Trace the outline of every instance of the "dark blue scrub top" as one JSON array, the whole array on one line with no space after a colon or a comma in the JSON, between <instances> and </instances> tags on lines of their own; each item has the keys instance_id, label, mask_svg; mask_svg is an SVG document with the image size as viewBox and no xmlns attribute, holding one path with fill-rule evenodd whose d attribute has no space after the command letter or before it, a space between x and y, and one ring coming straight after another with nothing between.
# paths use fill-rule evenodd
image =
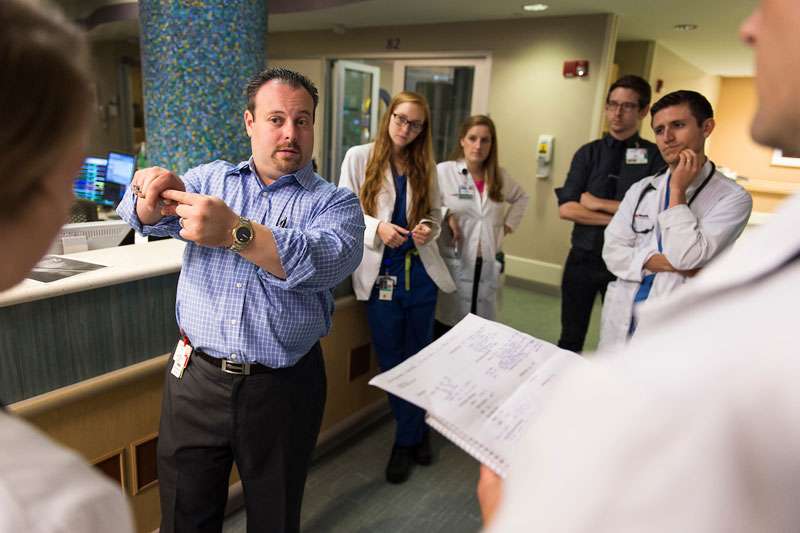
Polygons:
<instances>
[{"instance_id":1,"label":"dark blue scrub top","mask_svg":"<svg viewBox=\"0 0 800 533\"><path fill-rule=\"evenodd\" d=\"M399 176L395 175L394 180L396 195L394 206L392 214L391 223L407 229L408 223L406 211L407 183L406 176ZM397 248L385 247L383 257L382 266L391 270L390 274L395 275L397 271L402 272L404 268L404 264L406 253L416 247L410 234L404 244Z\"/></svg>"}]
</instances>

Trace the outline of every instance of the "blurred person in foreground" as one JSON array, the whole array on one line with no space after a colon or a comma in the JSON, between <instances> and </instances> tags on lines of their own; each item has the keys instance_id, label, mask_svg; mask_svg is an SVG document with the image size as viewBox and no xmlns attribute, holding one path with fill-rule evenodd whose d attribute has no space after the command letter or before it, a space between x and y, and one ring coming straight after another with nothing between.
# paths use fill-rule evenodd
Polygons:
<instances>
[{"instance_id":1,"label":"blurred person in foreground","mask_svg":"<svg viewBox=\"0 0 800 533\"><path fill-rule=\"evenodd\" d=\"M582 365L564 376L521 444L507 483L483 466L477 490L489 531L606 532L660 532L693 531L778 533L797 530L800 519L800 457L796 451L800 446L800 361L793 332L797 328L796 303L800 297L800 196L793 197L779 211L772 221L715 261L675 295L643 305L637 334L623 351L611 353L600 363ZM759 107L750 131L758 143L793 152L800 150L800 110L795 101L800 88L800 71L793 67L800 61L800 4L794 0L763 0L741 28L742 39L756 49Z\"/></svg>"},{"instance_id":2,"label":"blurred person in foreground","mask_svg":"<svg viewBox=\"0 0 800 533\"><path fill-rule=\"evenodd\" d=\"M3 71L0 83L0 242L7 253L0 265L0 291L18 284L46 251L66 219L73 200L72 183L79 170L89 136L93 98L90 87L85 39L81 32L57 13L30 2L3 0L0 4L0 61ZM125 498L120 489L89 465L77 454L59 446L37 430L0 409L0 532L133 532L131 517Z\"/></svg>"}]
</instances>

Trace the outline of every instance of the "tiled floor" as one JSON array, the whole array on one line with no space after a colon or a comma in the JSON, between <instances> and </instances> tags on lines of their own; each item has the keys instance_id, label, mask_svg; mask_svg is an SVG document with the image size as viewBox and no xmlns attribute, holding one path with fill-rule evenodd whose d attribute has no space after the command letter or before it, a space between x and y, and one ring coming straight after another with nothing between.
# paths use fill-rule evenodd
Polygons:
<instances>
[{"instance_id":1,"label":"tiled floor","mask_svg":"<svg viewBox=\"0 0 800 533\"><path fill-rule=\"evenodd\" d=\"M478 466L476 461L445 439L436 435L432 442L437 460L431 467L416 467L409 481L401 485L389 485L384 481L383 473L393 437L394 423L387 418L356 435L326 455L316 460L312 466L306 488L302 518L303 532L406 532L410 533L447 532L469 533L480 530L480 515L475 496ZM544 340L555 343L560 333L560 297L507 285L503 290L499 321ZM224 532L229 533L243 533L246 529L246 514L242 510L227 519ZM597 345L600 303L595 307L585 349L590 352Z\"/></svg>"},{"instance_id":2,"label":"tiled floor","mask_svg":"<svg viewBox=\"0 0 800 533\"><path fill-rule=\"evenodd\" d=\"M512 285L506 284L502 293L498 316L499 321L512 327L553 344L557 343L560 333L560 297L555 295L530 290ZM592 317L584 348L587 352L596 350L599 333L601 303L598 297L593 310Z\"/></svg>"},{"instance_id":3,"label":"tiled floor","mask_svg":"<svg viewBox=\"0 0 800 533\"><path fill-rule=\"evenodd\" d=\"M478 473L478 463L454 445L437 434L433 434L432 447L436 459L433 465L426 467L415 467L409 480L402 485L390 485L384 481L384 468L394 436L394 421L387 417L350 440L337 449L315 461L309 474L304 500L301 529L305 533L341 532L422 533L477 532L480 528L480 515L475 496L475 489ZM241 511L227 519L224 533L244 533L246 529L245 513Z\"/></svg>"}]
</instances>

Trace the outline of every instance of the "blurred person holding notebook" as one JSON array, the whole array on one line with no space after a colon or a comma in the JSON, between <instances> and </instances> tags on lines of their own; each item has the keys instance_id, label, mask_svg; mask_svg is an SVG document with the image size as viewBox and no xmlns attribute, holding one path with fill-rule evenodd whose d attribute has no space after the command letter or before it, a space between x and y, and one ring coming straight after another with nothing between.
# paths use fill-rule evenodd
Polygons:
<instances>
[{"instance_id":1,"label":"blurred person holding notebook","mask_svg":"<svg viewBox=\"0 0 800 533\"><path fill-rule=\"evenodd\" d=\"M650 533L685 531L774 533L796 531L800 522L800 460L796 451L800 446L800 365L795 338L797 302L800 296L800 195L785 203L770 223L715 261L672 296L643 305L636 335L624 350L608 354L604 361L579 367L564 376L542 413L519 447L506 483L486 468L482 470L478 493L489 532L512 531ZM763 0L740 29L743 40L755 49L759 107L751 126L751 134L758 143L796 153L800 150L800 112L795 99L800 87L800 72L794 67L800 60L800 3L793 0Z\"/></svg>"},{"instance_id":2,"label":"blurred person holding notebook","mask_svg":"<svg viewBox=\"0 0 800 533\"><path fill-rule=\"evenodd\" d=\"M0 81L0 198L0 242L9 253L0 264L0 289L5 290L20 282L46 251L67 218L73 199L72 182L80 167L89 135L93 104L85 36L60 14L32 2L5 0L0 3L0 61L4 67ZM118 485L105 478L79 455L60 446L33 427L0 409L0 532L133 532L133 524L126 500Z\"/></svg>"}]
</instances>

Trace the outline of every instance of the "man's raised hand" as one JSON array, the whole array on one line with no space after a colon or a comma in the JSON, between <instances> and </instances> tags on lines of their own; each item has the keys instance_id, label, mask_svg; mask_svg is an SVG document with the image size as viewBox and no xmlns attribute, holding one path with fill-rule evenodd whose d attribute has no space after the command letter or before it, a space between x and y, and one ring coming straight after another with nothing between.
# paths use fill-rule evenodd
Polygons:
<instances>
[{"instance_id":1,"label":"man's raised hand","mask_svg":"<svg viewBox=\"0 0 800 533\"><path fill-rule=\"evenodd\" d=\"M164 214L180 216L181 229L180 234L182 238L203 246L212 247L229 247L233 242L232 230L239 223L239 217L220 198L172 189L167 189L160 194L162 198L176 203L163 207Z\"/></svg>"}]
</instances>

